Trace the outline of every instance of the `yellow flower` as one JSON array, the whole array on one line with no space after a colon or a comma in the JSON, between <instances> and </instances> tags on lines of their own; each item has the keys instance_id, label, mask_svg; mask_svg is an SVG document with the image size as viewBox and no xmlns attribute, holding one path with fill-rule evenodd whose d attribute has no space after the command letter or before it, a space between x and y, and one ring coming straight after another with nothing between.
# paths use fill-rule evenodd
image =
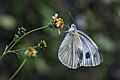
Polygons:
<instances>
[{"instance_id":1,"label":"yellow flower","mask_svg":"<svg viewBox=\"0 0 120 80\"><path fill-rule=\"evenodd\" d=\"M28 55L26 56L31 57L32 56L33 57L37 57L37 50L35 48L31 47L29 48L25 51L25 55Z\"/></svg>"},{"instance_id":2,"label":"yellow flower","mask_svg":"<svg viewBox=\"0 0 120 80\"><path fill-rule=\"evenodd\" d=\"M52 17L54 21L53 23L55 24L55 28L60 29L64 28L64 24L63 19L59 18L58 19L58 14L57 13L53 16Z\"/></svg>"},{"instance_id":3,"label":"yellow flower","mask_svg":"<svg viewBox=\"0 0 120 80\"><path fill-rule=\"evenodd\" d=\"M44 47L47 47L47 44L45 40L42 40L42 41L44 45Z\"/></svg>"},{"instance_id":4,"label":"yellow flower","mask_svg":"<svg viewBox=\"0 0 120 80\"><path fill-rule=\"evenodd\" d=\"M54 21L54 22L56 25L55 24L56 27L55 28L59 29L63 29L64 27L64 23L62 19L60 18L56 18Z\"/></svg>"},{"instance_id":5,"label":"yellow flower","mask_svg":"<svg viewBox=\"0 0 120 80\"><path fill-rule=\"evenodd\" d=\"M60 30L59 29L63 29L64 28L64 24L63 19L59 18L58 19L58 14L56 13L53 17L52 15L53 20L54 28L58 29L58 31L60 35Z\"/></svg>"},{"instance_id":6,"label":"yellow flower","mask_svg":"<svg viewBox=\"0 0 120 80\"><path fill-rule=\"evenodd\" d=\"M45 40L41 40L40 44L40 48L46 48L47 46L47 42Z\"/></svg>"}]
</instances>

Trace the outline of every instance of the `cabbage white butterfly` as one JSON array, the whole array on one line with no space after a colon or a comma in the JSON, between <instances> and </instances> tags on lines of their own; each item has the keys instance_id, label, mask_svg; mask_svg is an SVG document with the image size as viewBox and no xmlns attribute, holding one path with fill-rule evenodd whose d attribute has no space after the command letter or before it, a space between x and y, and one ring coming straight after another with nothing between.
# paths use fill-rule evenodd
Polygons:
<instances>
[{"instance_id":1,"label":"cabbage white butterfly","mask_svg":"<svg viewBox=\"0 0 120 80\"><path fill-rule=\"evenodd\" d=\"M97 66L98 65L103 61L103 58L101 53L98 47L97 46L90 37L89 37L84 33L76 28L75 24L72 24L68 31L66 31L67 33L64 39L59 48L58 53L58 57L59 59L62 63L63 64L69 68L76 69L82 66L85 67Z\"/></svg>"}]
</instances>

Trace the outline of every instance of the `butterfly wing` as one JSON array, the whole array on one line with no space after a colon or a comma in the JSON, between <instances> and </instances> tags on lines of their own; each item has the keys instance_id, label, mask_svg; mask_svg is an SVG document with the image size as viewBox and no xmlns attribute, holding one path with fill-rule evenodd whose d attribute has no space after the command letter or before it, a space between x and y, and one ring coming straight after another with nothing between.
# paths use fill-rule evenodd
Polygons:
<instances>
[{"instance_id":1,"label":"butterfly wing","mask_svg":"<svg viewBox=\"0 0 120 80\"><path fill-rule=\"evenodd\" d=\"M59 59L62 63L63 64L68 67L74 69L78 68L79 67L79 63L81 63L81 61L82 61L80 57L82 56L81 46L82 48L82 46L80 42L81 42L81 40L79 36L72 35L69 33L68 32L63 41L64 42L62 42L60 47L59 48L58 53L58 57Z\"/></svg>"},{"instance_id":2,"label":"butterfly wing","mask_svg":"<svg viewBox=\"0 0 120 80\"><path fill-rule=\"evenodd\" d=\"M82 42L82 48L83 54L82 63L81 61L80 66L90 67L91 66L96 66L100 64L103 60L103 58L99 49L97 46L90 37L89 37L84 33L83 32L78 30L79 35L80 33L80 38Z\"/></svg>"}]
</instances>

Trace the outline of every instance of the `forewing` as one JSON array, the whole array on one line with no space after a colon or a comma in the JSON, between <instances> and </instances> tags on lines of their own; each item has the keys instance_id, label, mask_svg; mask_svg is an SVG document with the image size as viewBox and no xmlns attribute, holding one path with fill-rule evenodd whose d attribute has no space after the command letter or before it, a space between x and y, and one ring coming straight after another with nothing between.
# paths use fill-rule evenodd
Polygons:
<instances>
[{"instance_id":1,"label":"forewing","mask_svg":"<svg viewBox=\"0 0 120 80\"><path fill-rule=\"evenodd\" d=\"M68 32L63 41L64 42L62 42L60 47L59 48L58 53L58 57L59 59L62 63L63 64L68 67L74 69L78 68L81 61L81 58L79 57L83 56L79 53L83 52L81 50L81 46L83 45L80 44L81 40L80 42L80 37L78 36L72 35L69 33Z\"/></svg>"},{"instance_id":2,"label":"forewing","mask_svg":"<svg viewBox=\"0 0 120 80\"><path fill-rule=\"evenodd\" d=\"M84 33L82 31L78 31L79 35L80 33L80 38L82 42L82 44L83 56L82 61L80 65L81 66L89 67L90 66L96 66L100 64L103 60L102 54L101 53L98 47L97 46L90 37L89 37Z\"/></svg>"}]
</instances>

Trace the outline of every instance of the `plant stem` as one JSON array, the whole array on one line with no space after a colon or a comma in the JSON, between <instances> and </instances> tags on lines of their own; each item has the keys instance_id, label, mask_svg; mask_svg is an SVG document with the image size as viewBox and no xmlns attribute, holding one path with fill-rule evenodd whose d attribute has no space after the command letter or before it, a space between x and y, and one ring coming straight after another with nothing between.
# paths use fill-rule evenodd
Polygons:
<instances>
[{"instance_id":1,"label":"plant stem","mask_svg":"<svg viewBox=\"0 0 120 80\"><path fill-rule=\"evenodd\" d=\"M2 60L5 55L9 53L7 52L10 51L20 40L29 34L34 32L37 31L38 31L45 28L50 27L48 25L46 26L40 27L32 30L26 33L13 43L8 49L5 53L0 56L0 60Z\"/></svg>"},{"instance_id":2,"label":"plant stem","mask_svg":"<svg viewBox=\"0 0 120 80\"><path fill-rule=\"evenodd\" d=\"M3 58L7 53L8 52L4 52L0 57L0 62Z\"/></svg>"},{"instance_id":3,"label":"plant stem","mask_svg":"<svg viewBox=\"0 0 120 80\"><path fill-rule=\"evenodd\" d=\"M16 52L28 49L29 48L21 48L23 49L19 49L8 51L9 52Z\"/></svg>"},{"instance_id":4,"label":"plant stem","mask_svg":"<svg viewBox=\"0 0 120 80\"><path fill-rule=\"evenodd\" d=\"M17 43L18 42L24 37L29 34L34 32L48 27L49 26L42 26L44 27L37 28L30 31L26 33L17 40L15 42L9 49L10 51Z\"/></svg>"},{"instance_id":5,"label":"plant stem","mask_svg":"<svg viewBox=\"0 0 120 80\"><path fill-rule=\"evenodd\" d=\"M22 68L26 62L28 58L25 58L21 65L19 67L16 71L10 78L9 80L12 80Z\"/></svg>"}]
</instances>

